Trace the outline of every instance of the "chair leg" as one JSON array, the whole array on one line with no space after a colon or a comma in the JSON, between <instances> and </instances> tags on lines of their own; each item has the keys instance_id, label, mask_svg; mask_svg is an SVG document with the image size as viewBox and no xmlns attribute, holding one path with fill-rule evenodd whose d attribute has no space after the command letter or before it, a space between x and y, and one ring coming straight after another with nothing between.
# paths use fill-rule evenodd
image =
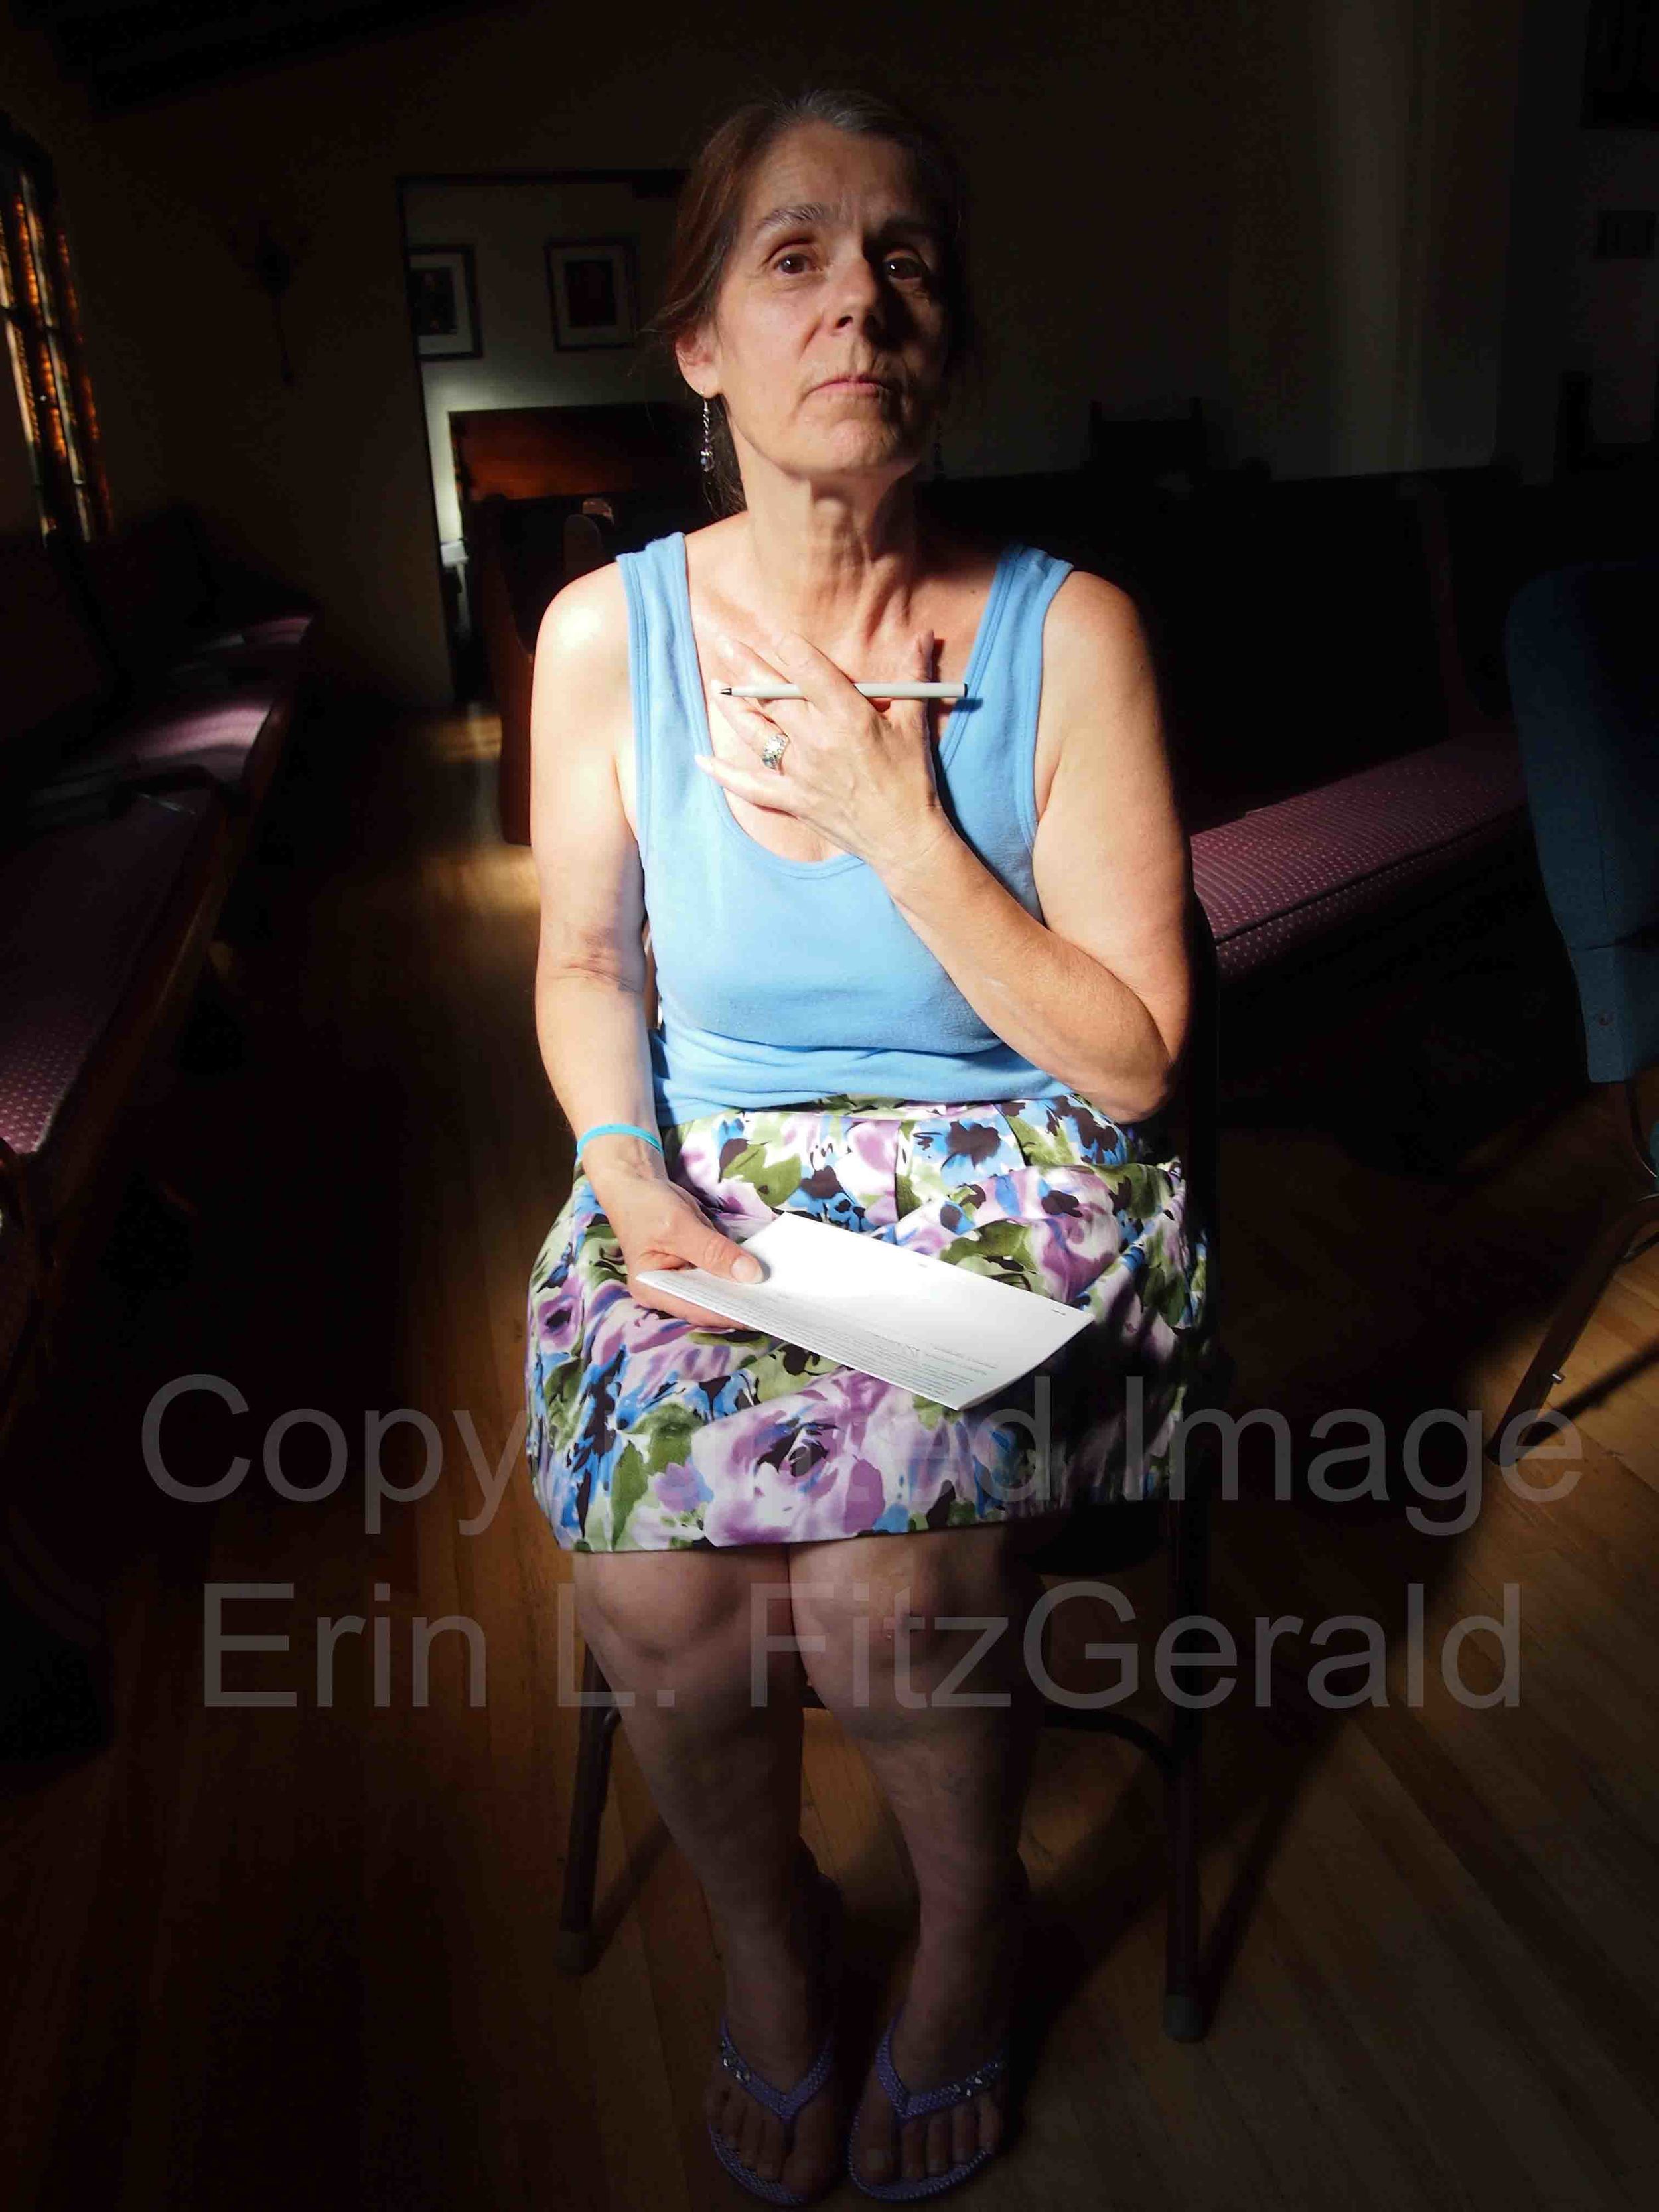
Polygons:
<instances>
[{"instance_id":1,"label":"chair leg","mask_svg":"<svg viewBox=\"0 0 1659 2212\"><path fill-rule=\"evenodd\" d=\"M1166 1773L1166 1812L1170 1851L1164 2029L1171 2039L1185 2041L1200 2039L1206 2025L1200 1982L1201 1898L1199 1875L1202 1711L1177 1704L1173 1709ZM1201 1479L1184 1499L1170 1500L1170 1587L1172 1619L1200 1613L1207 1595L1208 1486Z\"/></svg>"},{"instance_id":2,"label":"chair leg","mask_svg":"<svg viewBox=\"0 0 1659 2212\"><path fill-rule=\"evenodd\" d=\"M593 1962L592 1915L600 1830L607 1796L613 1734L620 1718L620 1706L615 1701L582 1705L560 1924L556 1947L557 1970L570 1976L585 1974ZM585 1651L581 1688L585 1693L607 1692L609 1686L592 1648Z\"/></svg>"},{"instance_id":3,"label":"chair leg","mask_svg":"<svg viewBox=\"0 0 1659 2212\"><path fill-rule=\"evenodd\" d=\"M1607 1224L1590 1248L1535 1356L1486 1447L1486 1456L1503 1465L1502 1440L1518 1413L1541 1411L1550 1382L1562 1381L1561 1370L1640 1229L1659 1218L1659 1192L1644 1194Z\"/></svg>"}]
</instances>

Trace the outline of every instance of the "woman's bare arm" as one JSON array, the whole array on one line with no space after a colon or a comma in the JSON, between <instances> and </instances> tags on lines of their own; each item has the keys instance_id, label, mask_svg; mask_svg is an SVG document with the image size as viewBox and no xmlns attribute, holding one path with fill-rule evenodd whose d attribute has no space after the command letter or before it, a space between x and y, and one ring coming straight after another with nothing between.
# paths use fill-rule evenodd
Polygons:
<instances>
[{"instance_id":1,"label":"woman's bare arm","mask_svg":"<svg viewBox=\"0 0 1659 2212\"><path fill-rule=\"evenodd\" d=\"M1057 591L1045 623L1042 713L1059 716L1063 745L1033 847L1032 870L1043 920L1039 923L952 830L921 841L915 860L883 878L896 904L988 1026L1017 1050L1117 1121L1146 1118L1170 1099L1190 1021L1191 981L1187 936L1188 841L1178 813L1150 652L1133 601L1107 580L1078 570Z\"/></svg>"},{"instance_id":2,"label":"woman's bare arm","mask_svg":"<svg viewBox=\"0 0 1659 2212\"><path fill-rule=\"evenodd\" d=\"M631 725L627 612L620 572L611 564L575 579L559 592L543 616L536 647L532 699L532 845L540 892L541 917L535 983L535 1018L543 1060L558 1102L574 1133L609 1120L657 1127L647 1034L651 978L644 942L644 885L638 847L624 811L616 772L617 740ZM666 1178L662 1157L641 1139L613 1133L592 1139L582 1164L601 1199L608 1170Z\"/></svg>"},{"instance_id":3,"label":"woman's bare arm","mask_svg":"<svg viewBox=\"0 0 1659 2212\"><path fill-rule=\"evenodd\" d=\"M623 805L616 770L617 741L632 728L626 604L620 574L613 564L576 578L556 596L542 619L535 657L532 707L532 844L542 898L534 1010L543 1060L559 1104L578 1135L598 1122L624 1121L649 1130L658 1127L647 1030L647 996L654 1000L644 938L644 873L638 846ZM644 1138L614 1133L594 1138L584 1149L580 1165L620 1246L635 1303L720 1331L736 1326L710 1309L638 1279L645 1269L697 1267L749 1280L760 1276L760 1262L714 1225L695 1194L670 1177L663 1154Z\"/></svg>"}]
</instances>

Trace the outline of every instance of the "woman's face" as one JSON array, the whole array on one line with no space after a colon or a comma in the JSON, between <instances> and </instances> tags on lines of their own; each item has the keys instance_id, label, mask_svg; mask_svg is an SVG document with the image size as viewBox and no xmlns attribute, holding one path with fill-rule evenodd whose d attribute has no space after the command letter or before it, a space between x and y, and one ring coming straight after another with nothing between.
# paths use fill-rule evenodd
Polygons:
<instances>
[{"instance_id":1,"label":"woman's face","mask_svg":"<svg viewBox=\"0 0 1659 2212\"><path fill-rule=\"evenodd\" d=\"M939 286L940 250L901 149L817 123L797 126L776 144L750 178L710 328L680 351L681 367L699 393L723 396L740 461L749 465L749 447L786 472L827 483L840 478L892 482L915 466L924 453L938 399L950 331Z\"/></svg>"}]
</instances>

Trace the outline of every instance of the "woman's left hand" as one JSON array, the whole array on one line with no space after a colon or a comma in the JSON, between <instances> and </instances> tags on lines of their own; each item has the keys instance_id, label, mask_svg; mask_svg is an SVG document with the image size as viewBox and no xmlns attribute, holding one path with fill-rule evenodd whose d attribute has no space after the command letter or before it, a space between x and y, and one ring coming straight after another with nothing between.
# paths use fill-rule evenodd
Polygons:
<instances>
[{"instance_id":1,"label":"woman's left hand","mask_svg":"<svg viewBox=\"0 0 1659 2212\"><path fill-rule=\"evenodd\" d=\"M737 765L713 756L696 755L699 766L736 796L756 805L793 815L842 850L862 859L884 878L914 865L920 853L951 830L935 783L931 701L889 701L883 708L810 641L787 631L768 637L765 653L744 641L719 636L711 659L714 683L796 684L803 698L759 702L713 694L730 727L744 742L751 764ZM913 641L910 672L893 672L893 681L932 681L934 635L925 631ZM788 738L779 771L763 764L763 746L777 732Z\"/></svg>"}]
</instances>

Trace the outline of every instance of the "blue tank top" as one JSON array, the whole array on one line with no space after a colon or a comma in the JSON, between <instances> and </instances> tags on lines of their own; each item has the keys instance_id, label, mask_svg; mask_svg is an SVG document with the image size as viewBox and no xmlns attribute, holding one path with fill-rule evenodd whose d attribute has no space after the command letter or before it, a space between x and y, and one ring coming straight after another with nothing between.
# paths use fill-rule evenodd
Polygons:
<instances>
[{"instance_id":1,"label":"blue tank top","mask_svg":"<svg viewBox=\"0 0 1659 2212\"><path fill-rule=\"evenodd\" d=\"M665 1128L720 1110L765 1109L855 1094L910 1103L956 1103L1066 1095L1067 1085L1036 1066L989 1029L901 914L875 870L855 854L806 863L775 854L740 828L722 787L692 759L713 749L693 632L683 531L617 556L629 606L638 832L660 1018L649 1040L658 1123ZM964 675L967 696L953 703L935 755L935 775L957 830L1007 890L1041 921L1030 857L1036 828L1034 763L1045 609L1072 565L1028 544L1005 544Z\"/></svg>"}]
</instances>

